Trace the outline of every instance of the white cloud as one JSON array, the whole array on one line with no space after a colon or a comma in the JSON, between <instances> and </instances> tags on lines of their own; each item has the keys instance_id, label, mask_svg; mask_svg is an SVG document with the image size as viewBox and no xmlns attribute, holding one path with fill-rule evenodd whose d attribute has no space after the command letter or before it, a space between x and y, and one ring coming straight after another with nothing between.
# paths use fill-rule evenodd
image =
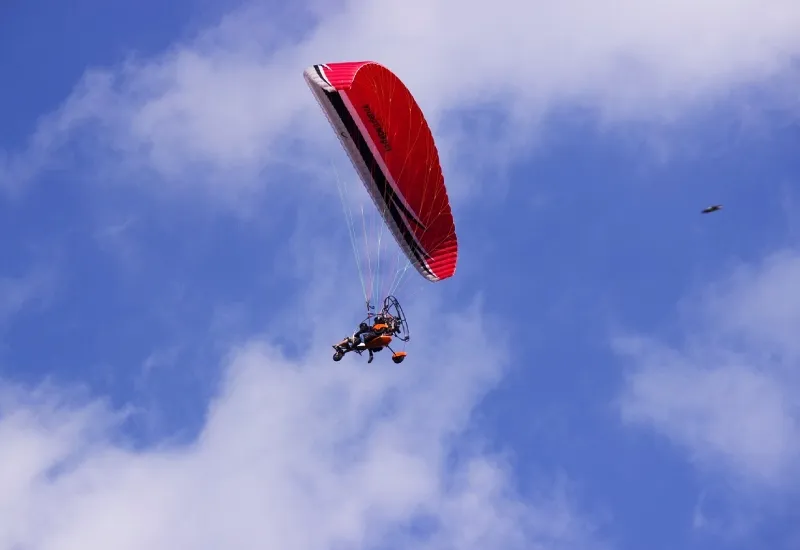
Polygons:
<instances>
[{"instance_id":1,"label":"white cloud","mask_svg":"<svg viewBox=\"0 0 800 550\"><path fill-rule=\"evenodd\" d=\"M41 392L47 397L31 401L23 390L8 390L0 396L0 445L4 450L0 465L0 547L37 550L111 548L283 548L288 549L409 547L437 549L534 548L592 548L591 530L557 486L533 502L522 499L502 461L473 444L459 444L473 408L502 372L501 359L486 345L487 331L474 311L456 317L438 317L440 348L420 343L401 367L378 354L372 366L351 357L335 365L323 349L300 361L290 361L264 339L251 340L232 350L226 368L226 381L208 410L207 420L197 441L185 446L157 446L136 452L120 443L114 417L98 403L86 406L59 402L56 389ZM414 540L409 526L415 522L433 529ZM460 457L455 468L448 464L456 450Z\"/></svg>"},{"instance_id":2,"label":"white cloud","mask_svg":"<svg viewBox=\"0 0 800 550\"><path fill-rule=\"evenodd\" d=\"M21 276L0 276L0 325L4 324L11 318L22 311L27 307L33 305L41 305L47 302L51 296L55 286L55 275L52 269L36 268Z\"/></svg>"},{"instance_id":3,"label":"white cloud","mask_svg":"<svg viewBox=\"0 0 800 550\"><path fill-rule=\"evenodd\" d=\"M794 0L775 0L767 5L757 0L663 0L608 2L577 0L551 2L420 0L404 2L354 0L328 5L296 6L281 17L267 7L239 11L192 42L181 44L156 58L132 61L121 68L90 72L60 110L42 121L27 151L10 154L0 174L4 186L17 186L57 159L57 150L89 122L93 144L113 154L113 173L118 176L120 162L136 174L136 181L168 179L240 204L283 166L312 172L325 169L318 153L326 147L341 155L302 79L302 68L316 62L363 58L380 60L402 75L439 129L444 157L507 159L512 146L526 144L534 122L551 107L576 103L596 108L608 121L631 120L670 121L707 100L726 97L737 86L785 76L800 48L800 13ZM507 116L499 126L480 119L467 128L464 119L441 127L441 116L450 109L494 107ZM462 173L449 161L448 171L462 179L453 189L456 197L465 192L467 170ZM302 35L286 21L314 21ZM93 168L106 180L109 169L93 160Z\"/></svg>"},{"instance_id":4,"label":"white cloud","mask_svg":"<svg viewBox=\"0 0 800 550\"><path fill-rule=\"evenodd\" d=\"M723 475L739 488L767 487L794 491L798 486L800 471L797 466L800 453L800 350L796 339L800 331L800 292L796 283L800 278L800 256L793 250L771 256L758 266L739 269L731 279L715 286L691 308L685 340L681 345L633 338L620 340L617 347L636 364L629 374L622 402L622 414L626 421L647 425L668 437L687 451L704 470Z\"/></svg>"}]
</instances>

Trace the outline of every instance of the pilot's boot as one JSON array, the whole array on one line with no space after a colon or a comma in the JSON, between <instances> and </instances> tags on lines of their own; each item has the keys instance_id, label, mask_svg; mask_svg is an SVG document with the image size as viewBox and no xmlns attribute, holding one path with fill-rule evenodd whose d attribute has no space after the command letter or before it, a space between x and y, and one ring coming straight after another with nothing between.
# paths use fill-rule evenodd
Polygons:
<instances>
[{"instance_id":1,"label":"pilot's boot","mask_svg":"<svg viewBox=\"0 0 800 550\"><path fill-rule=\"evenodd\" d=\"M366 344L362 341L359 341L357 345L356 344L356 349L360 350L364 350L366 348Z\"/></svg>"}]
</instances>

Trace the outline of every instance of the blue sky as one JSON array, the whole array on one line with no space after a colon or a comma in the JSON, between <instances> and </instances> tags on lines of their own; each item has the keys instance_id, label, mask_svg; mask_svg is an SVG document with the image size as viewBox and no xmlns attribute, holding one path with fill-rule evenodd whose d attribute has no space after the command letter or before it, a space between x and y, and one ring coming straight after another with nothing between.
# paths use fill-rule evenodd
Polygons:
<instances>
[{"instance_id":1,"label":"blue sky","mask_svg":"<svg viewBox=\"0 0 800 550\"><path fill-rule=\"evenodd\" d=\"M205 0L113 6L87 0L70 4L12 2L0 11L1 74L0 103L0 344L0 518L0 548L238 548L681 549L797 548L800 358L800 257L795 216L799 171L795 58L800 51L800 13L790 0L775 2L771 13L749 0L721 10L717 1L624 2L613 11L605 2L471 2L459 12L448 1L309 3L291 7ZM336 187L338 176L359 193L352 171L301 77L309 63L372 58L394 69L414 92L435 128L456 220L461 253L455 278L435 285L413 278L399 290L414 336L400 368L379 355L371 366L355 356L331 363L329 345L353 330L362 316L363 301ZM701 217L701 208L723 202L724 211Z\"/></svg>"}]
</instances>

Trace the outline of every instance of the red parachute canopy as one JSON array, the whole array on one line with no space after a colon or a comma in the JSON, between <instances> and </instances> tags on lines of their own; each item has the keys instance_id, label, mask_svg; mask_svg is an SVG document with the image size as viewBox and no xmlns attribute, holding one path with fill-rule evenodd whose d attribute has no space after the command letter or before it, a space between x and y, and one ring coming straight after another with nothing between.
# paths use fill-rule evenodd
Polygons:
<instances>
[{"instance_id":1,"label":"red parachute canopy","mask_svg":"<svg viewBox=\"0 0 800 550\"><path fill-rule=\"evenodd\" d=\"M411 263L427 280L436 281L450 277L455 273L458 249L454 223L437 150L431 131L418 104L401 80L388 69L375 62L362 61L313 65L305 70L304 77L325 113L384 220Z\"/></svg>"}]
</instances>

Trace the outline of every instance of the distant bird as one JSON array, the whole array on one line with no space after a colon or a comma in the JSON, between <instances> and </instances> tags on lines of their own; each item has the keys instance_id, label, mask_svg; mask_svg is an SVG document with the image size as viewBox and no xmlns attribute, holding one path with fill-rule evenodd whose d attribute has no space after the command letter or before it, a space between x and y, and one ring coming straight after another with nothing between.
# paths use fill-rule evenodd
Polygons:
<instances>
[{"instance_id":1,"label":"distant bird","mask_svg":"<svg viewBox=\"0 0 800 550\"><path fill-rule=\"evenodd\" d=\"M702 214L706 214L710 213L715 212L722 209L723 205L713 205L708 207L701 211Z\"/></svg>"}]
</instances>

